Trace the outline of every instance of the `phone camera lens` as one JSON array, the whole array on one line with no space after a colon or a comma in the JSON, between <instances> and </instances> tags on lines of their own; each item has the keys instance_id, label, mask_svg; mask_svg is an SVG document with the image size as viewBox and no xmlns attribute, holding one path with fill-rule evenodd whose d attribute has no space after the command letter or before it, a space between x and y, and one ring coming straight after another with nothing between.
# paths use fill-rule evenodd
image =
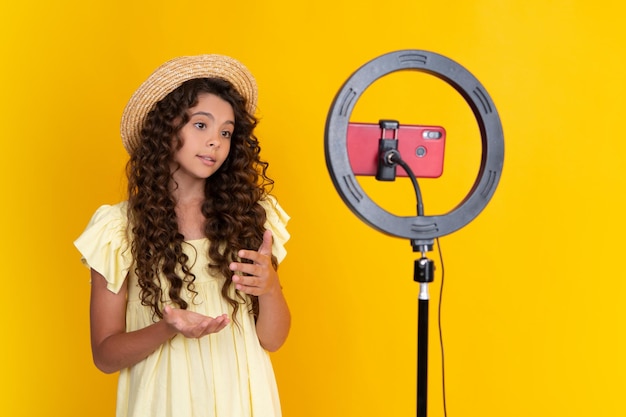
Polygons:
<instances>
[{"instance_id":1,"label":"phone camera lens","mask_svg":"<svg viewBox=\"0 0 626 417\"><path fill-rule=\"evenodd\" d=\"M429 130L425 130L423 133L423 138L426 139L440 139L442 136L441 132L437 131Z\"/></svg>"},{"instance_id":2,"label":"phone camera lens","mask_svg":"<svg viewBox=\"0 0 626 417\"><path fill-rule=\"evenodd\" d=\"M416 156L422 158L420 157L424 157L426 154L426 148L423 146L418 146L420 147L416 148Z\"/></svg>"}]
</instances>

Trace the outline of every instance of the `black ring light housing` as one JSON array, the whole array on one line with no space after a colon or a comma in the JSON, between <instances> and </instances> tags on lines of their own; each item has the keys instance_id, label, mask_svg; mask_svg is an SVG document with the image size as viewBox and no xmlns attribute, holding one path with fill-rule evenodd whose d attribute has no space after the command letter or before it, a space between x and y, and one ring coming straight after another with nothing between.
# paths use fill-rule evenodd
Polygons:
<instances>
[{"instance_id":1,"label":"black ring light housing","mask_svg":"<svg viewBox=\"0 0 626 417\"><path fill-rule=\"evenodd\" d=\"M501 176L504 154L504 146L502 126L495 106L485 89L475 77L459 64L439 54L421 50L401 50L377 57L359 68L344 84L332 103L325 128L325 154L327 166L335 187L344 201L359 218L372 227L389 235L410 239L414 242L428 242L438 237L449 234L465 226L479 214L491 199ZM374 81L388 74L402 70L414 70L427 73L443 80L453 87L466 101L471 108L478 123L482 142L482 156L478 175L469 193L460 204L447 214L431 216L397 216L386 211L369 198L356 179L350 165L347 148L347 131L351 113L360 96Z\"/></svg>"}]
</instances>

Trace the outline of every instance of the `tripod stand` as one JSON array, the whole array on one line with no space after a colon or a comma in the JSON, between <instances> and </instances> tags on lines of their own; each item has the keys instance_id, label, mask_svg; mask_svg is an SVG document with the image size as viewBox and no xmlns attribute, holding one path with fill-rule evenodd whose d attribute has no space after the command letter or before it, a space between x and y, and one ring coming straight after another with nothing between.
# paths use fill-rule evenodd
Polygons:
<instances>
[{"instance_id":1,"label":"tripod stand","mask_svg":"<svg viewBox=\"0 0 626 417\"><path fill-rule=\"evenodd\" d=\"M501 122L494 103L482 84L464 67L442 55L422 50L401 50L382 55L366 63L351 75L338 92L330 108L325 129L325 153L328 170L334 185L344 202L359 218L372 227L391 236L411 239L414 250L422 253L422 257L416 261L415 280L420 283L418 337L418 417L426 417L428 330L428 285L432 280L433 265L424 254L430 250L434 239L454 232L471 222L485 207L495 192L502 170L504 154L504 140ZM451 211L442 215L426 216L418 209L418 216L397 216L388 212L374 202L357 182L348 157L347 136L349 118L355 105L365 90L376 80L392 72L408 70L428 73L448 83L463 97L474 113L480 130L482 147L481 165L476 179L468 195ZM383 142L378 150L383 151L383 161L391 163L377 172L377 179L382 180L393 177L394 151L393 142Z\"/></svg>"},{"instance_id":2,"label":"tripod stand","mask_svg":"<svg viewBox=\"0 0 626 417\"><path fill-rule=\"evenodd\" d=\"M430 299L428 287L430 283L434 281L434 265L433 261L427 258L425 252L432 250L432 240L426 243L413 240L412 244L414 252L421 252L421 257L414 262L414 281L419 283L418 307L417 374L417 417L427 417L428 373L428 357L429 325L429 299Z\"/></svg>"},{"instance_id":3,"label":"tripod stand","mask_svg":"<svg viewBox=\"0 0 626 417\"><path fill-rule=\"evenodd\" d=\"M428 286L434 279L434 262L426 257L426 252L431 251L433 247L433 239L412 239L411 242L414 252L421 252L421 257L414 262L414 280L420 284L418 300L418 338L417 367L417 417L427 417L428 369L429 295ZM424 211L421 191L415 175L410 167L402 158L398 150L398 136L399 122L392 120L380 120L379 123L382 133L379 143L379 153L376 179L382 181L394 181L396 177L396 168L398 164L405 170L413 185L416 199L417 217L424 217ZM394 139L385 139L385 131L390 129L395 132Z\"/></svg>"}]
</instances>

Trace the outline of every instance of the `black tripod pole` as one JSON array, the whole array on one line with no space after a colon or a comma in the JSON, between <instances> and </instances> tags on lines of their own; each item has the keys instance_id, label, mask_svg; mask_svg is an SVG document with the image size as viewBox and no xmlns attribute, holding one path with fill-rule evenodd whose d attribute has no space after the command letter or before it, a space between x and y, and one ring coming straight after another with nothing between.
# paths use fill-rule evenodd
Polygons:
<instances>
[{"instance_id":1,"label":"black tripod pole","mask_svg":"<svg viewBox=\"0 0 626 417\"><path fill-rule=\"evenodd\" d=\"M421 257L414 262L414 281L419 282L418 308L417 373L417 417L427 417L428 374L428 353L429 331L429 295L428 286L434 279L434 262L425 256L426 251L432 250L432 241L428 242L422 242L413 240L412 243L414 251L421 251Z\"/></svg>"},{"instance_id":2,"label":"black tripod pole","mask_svg":"<svg viewBox=\"0 0 626 417\"><path fill-rule=\"evenodd\" d=\"M414 252L421 252L421 257L415 261L414 270L414 279L420 286L418 301L418 346L417 369L417 417L427 417L428 352L429 312L429 301L428 284L434 280L434 262L426 257L425 253L433 248L434 239L412 239L411 242ZM400 165L405 170L412 182L416 196L418 217L424 215L420 188L416 178L411 168L402 158L398 150L398 143L397 134L399 127L399 122L392 120L380 120L379 122L382 132L379 142L379 155L376 179L380 181L394 181L396 177L396 165ZM385 139L385 131L390 129L394 131L394 139Z\"/></svg>"}]
</instances>

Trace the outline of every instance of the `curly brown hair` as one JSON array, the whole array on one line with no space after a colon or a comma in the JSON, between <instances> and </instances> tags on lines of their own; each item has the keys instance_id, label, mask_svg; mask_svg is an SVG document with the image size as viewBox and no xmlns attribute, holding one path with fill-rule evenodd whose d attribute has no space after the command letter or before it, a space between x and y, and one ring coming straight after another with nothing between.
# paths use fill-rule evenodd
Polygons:
<instances>
[{"instance_id":1,"label":"curly brown hair","mask_svg":"<svg viewBox=\"0 0 626 417\"><path fill-rule=\"evenodd\" d=\"M236 299L231 296L232 274L228 265L233 261L240 261L236 253L243 248L256 250L262 242L266 212L257 202L269 193L274 182L266 174L269 164L260 159L260 145L253 132L259 120L246 111L246 99L227 81L217 78L202 78L187 81L156 104L148 114L142 129L140 143L131 153L127 166L128 186L128 213L132 236L131 252L134 260L134 271L137 275L142 305L151 307L154 315L162 319L163 290L158 276L166 277L169 287L167 297L180 308L186 309L197 293L194 286L195 277L190 270L188 257L183 251L184 236L179 232L175 207L176 203L169 190L174 181L170 167L175 152L183 146L179 133L189 119L187 111L198 103L198 95L202 93L214 94L231 104L235 117L235 124L229 156L219 170L206 179L204 200L201 210L206 220L204 233L210 242L208 255L212 262L208 267L226 278L221 290L222 295L233 308L234 321L241 303L248 303L252 313L258 316L258 297L247 297L236 291ZM193 295L192 300L186 300L180 295L184 285ZM272 262L277 266L275 257Z\"/></svg>"}]
</instances>

